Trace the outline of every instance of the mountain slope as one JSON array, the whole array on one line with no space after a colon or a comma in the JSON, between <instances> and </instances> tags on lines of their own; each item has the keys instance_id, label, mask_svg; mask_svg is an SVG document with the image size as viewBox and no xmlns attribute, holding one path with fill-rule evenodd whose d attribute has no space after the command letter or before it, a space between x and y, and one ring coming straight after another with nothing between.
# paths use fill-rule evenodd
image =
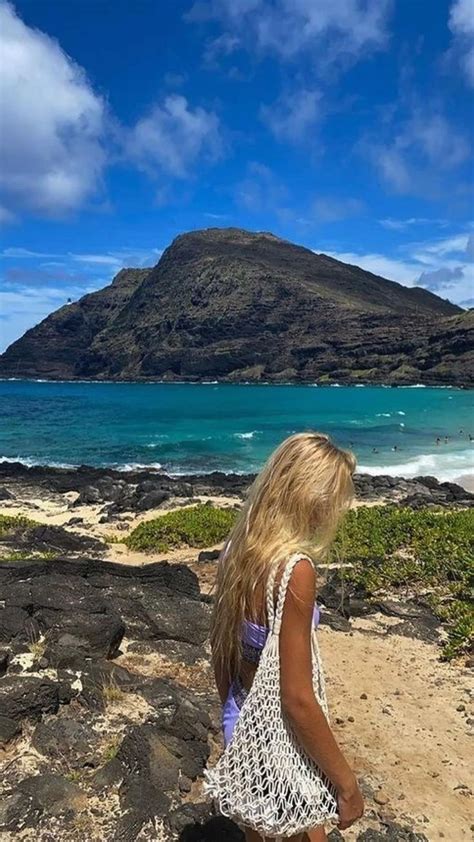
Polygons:
<instances>
[{"instance_id":1,"label":"mountain slope","mask_svg":"<svg viewBox=\"0 0 474 842\"><path fill-rule=\"evenodd\" d=\"M236 229L208 229L179 236L164 253L154 270L123 270L111 286L53 314L9 348L0 359L0 373L4 376L32 376L113 379L177 379L276 380L362 382L470 382L459 361L467 352L470 332L461 315L458 327L452 325L461 309L420 288L409 288L266 234L256 234Z\"/></svg>"},{"instance_id":2,"label":"mountain slope","mask_svg":"<svg viewBox=\"0 0 474 842\"><path fill-rule=\"evenodd\" d=\"M0 356L0 375L14 377L72 378L76 376L77 362L88 350L95 337L108 325L112 324L114 318L149 272L149 269L124 269L119 272L110 285L99 291L86 295L79 301L62 307L53 313L11 345L4 354Z\"/></svg>"}]
</instances>

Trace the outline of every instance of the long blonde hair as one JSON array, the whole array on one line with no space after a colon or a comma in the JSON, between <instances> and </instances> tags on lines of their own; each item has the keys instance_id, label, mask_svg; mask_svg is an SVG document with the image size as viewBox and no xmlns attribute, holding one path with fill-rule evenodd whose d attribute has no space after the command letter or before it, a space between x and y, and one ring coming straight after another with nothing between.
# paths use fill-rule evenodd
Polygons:
<instances>
[{"instance_id":1,"label":"long blonde hair","mask_svg":"<svg viewBox=\"0 0 474 842\"><path fill-rule=\"evenodd\" d=\"M231 680L238 674L241 657L241 625L244 619L258 621L259 602L258 597L266 583L270 570L296 551L306 553L315 560L321 559L329 548L342 511L349 506L353 496L352 476L356 463L352 453L336 447L326 435L314 432L291 435L272 454L251 487L244 506L231 532L219 562L216 593L211 629L211 645L214 665Z\"/></svg>"}]
</instances>

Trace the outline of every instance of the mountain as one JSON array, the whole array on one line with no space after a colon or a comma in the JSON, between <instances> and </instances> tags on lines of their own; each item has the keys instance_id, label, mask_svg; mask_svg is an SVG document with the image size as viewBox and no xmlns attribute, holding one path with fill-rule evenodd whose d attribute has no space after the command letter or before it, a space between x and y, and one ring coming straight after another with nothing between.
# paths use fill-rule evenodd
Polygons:
<instances>
[{"instance_id":1,"label":"mountain","mask_svg":"<svg viewBox=\"0 0 474 842\"><path fill-rule=\"evenodd\" d=\"M53 313L9 347L0 358L0 376L63 379L132 379L260 381L411 383L454 383L467 385L473 382L472 340L474 332L473 315L419 287L409 288L265 233L254 233L232 228L195 231L177 237L153 269L123 269L109 286Z\"/></svg>"}]
</instances>

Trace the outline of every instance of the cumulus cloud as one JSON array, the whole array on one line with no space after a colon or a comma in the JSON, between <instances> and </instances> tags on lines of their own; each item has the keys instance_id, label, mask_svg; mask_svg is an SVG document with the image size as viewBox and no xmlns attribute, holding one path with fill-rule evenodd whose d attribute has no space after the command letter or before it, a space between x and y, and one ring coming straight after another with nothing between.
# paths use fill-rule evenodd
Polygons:
<instances>
[{"instance_id":1,"label":"cumulus cloud","mask_svg":"<svg viewBox=\"0 0 474 842\"><path fill-rule=\"evenodd\" d=\"M454 37L453 49L458 58L460 64L468 84L474 87L474 6L472 0L457 0L451 5L448 24L451 31Z\"/></svg>"},{"instance_id":2,"label":"cumulus cloud","mask_svg":"<svg viewBox=\"0 0 474 842\"><path fill-rule=\"evenodd\" d=\"M125 142L126 153L143 171L153 174L164 173L177 178L183 178L189 175L190 167L200 159L214 160L220 155L222 148L219 120L215 113L199 107L192 108L184 96L174 94L166 97L162 105L158 104L128 132Z\"/></svg>"},{"instance_id":3,"label":"cumulus cloud","mask_svg":"<svg viewBox=\"0 0 474 842\"><path fill-rule=\"evenodd\" d=\"M95 194L100 185L106 158L103 143L106 110L103 99L94 92L83 70L67 56L56 41L44 33L26 26L9 3L0 4L0 45L3 68L1 111L2 134L1 139L2 165L0 175L0 188L6 213L10 215L23 210L55 216L59 216L77 209Z\"/></svg>"},{"instance_id":4,"label":"cumulus cloud","mask_svg":"<svg viewBox=\"0 0 474 842\"><path fill-rule=\"evenodd\" d=\"M338 61L348 62L372 50L383 47L387 41L387 22L392 5L391 0L335 0L318 4L312 0L235 0L212 0L205 2L198 0L184 17L190 22L201 22L207 20L218 20L226 32L241 38L240 44L243 48L276 54L285 59L291 59L303 53L310 54L314 63Z\"/></svg>"},{"instance_id":5,"label":"cumulus cloud","mask_svg":"<svg viewBox=\"0 0 474 842\"><path fill-rule=\"evenodd\" d=\"M286 92L276 102L269 106L262 106L260 112L261 118L279 140L300 141L308 137L309 133L314 130L321 114L321 104L322 94L317 90L301 89L293 92Z\"/></svg>"}]
</instances>

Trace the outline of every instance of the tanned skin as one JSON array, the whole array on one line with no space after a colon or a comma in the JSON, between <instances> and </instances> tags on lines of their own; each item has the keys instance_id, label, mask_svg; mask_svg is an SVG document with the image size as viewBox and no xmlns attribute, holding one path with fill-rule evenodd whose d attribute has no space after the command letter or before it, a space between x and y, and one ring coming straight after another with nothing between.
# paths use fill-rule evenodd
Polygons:
<instances>
[{"instance_id":1,"label":"tanned skin","mask_svg":"<svg viewBox=\"0 0 474 842\"><path fill-rule=\"evenodd\" d=\"M312 685L312 668L311 635L314 605L316 598L316 579L314 569L309 559L302 559L297 564L292 574L286 598L280 634L280 662L282 707L300 743L334 785L338 794L339 830L347 829L363 815L363 800L355 777L337 743L324 714L315 697ZM307 833L291 837L292 842L326 842L327 838L323 827ZM255 672L255 667L244 661L241 667L241 678L245 687L250 688ZM216 674L216 680L221 700L224 705L229 691L229 681ZM246 842L262 842L262 837L254 831L246 830ZM261 599L262 607L261 616L265 617L263 593ZM274 842L267 838L265 842Z\"/></svg>"}]
</instances>

